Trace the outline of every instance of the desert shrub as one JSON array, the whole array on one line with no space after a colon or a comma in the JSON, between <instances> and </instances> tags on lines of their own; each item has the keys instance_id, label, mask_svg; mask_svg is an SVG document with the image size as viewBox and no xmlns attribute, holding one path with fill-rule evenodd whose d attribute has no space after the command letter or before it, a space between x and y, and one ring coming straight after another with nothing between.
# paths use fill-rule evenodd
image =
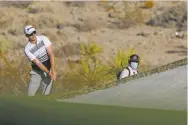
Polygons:
<instances>
[{"instance_id":1,"label":"desert shrub","mask_svg":"<svg viewBox=\"0 0 188 125\"><path fill-rule=\"evenodd\" d=\"M155 5L154 1L145 1L144 4L144 8L151 8Z\"/></svg>"},{"instance_id":2,"label":"desert shrub","mask_svg":"<svg viewBox=\"0 0 188 125\"><path fill-rule=\"evenodd\" d=\"M38 28L56 28L57 24L62 24L63 22L63 20L58 16L53 14L43 13L41 14L40 14L33 16L28 16L25 21L25 25L31 24L32 25Z\"/></svg>"},{"instance_id":3,"label":"desert shrub","mask_svg":"<svg viewBox=\"0 0 188 125\"><path fill-rule=\"evenodd\" d=\"M119 49L117 53L113 58L112 56L112 59L108 62L110 67L111 67L111 72L115 75L119 72L123 70L123 68L127 67L128 66L128 62L130 55L135 54L135 51L132 47L127 53L125 50Z\"/></svg>"},{"instance_id":4,"label":"desert shrub","mask_svg":"<svg viewBox=\"0 0 188 125\"><path fill-rule=\"evenodd\" d=\"M102 61L98 58L99 56L102 52L103 51L101 47L97 46L97 44L91 43L90 43L87 45L81 44L81 50L80 52L83 57L80 62L81 66L80 72L81 76L81 80L87 84L90 84L90 86L95 86L95 85L107 80L110 79L111 75L110 77L107 73L109 69L109 67L102 63Z\"/></svg>"},{"instance_id":5,"label":"desert shrub","mask_svg":"<svg viewBox=\"0 0 188 125\"><path fill-rule=\"evenodd\" d=\"M8 50L10 46L11 48L11 42L8 38L4 36L0 36L0 55L3 56Z\"/></svg>"},{"instance_id":6,"label":"desert shrub","mask_svg":"<svg viewBox=\"0 0 188 125\"><path fill-rule=\"evenodd\" d=\"M20 95L25 94L26 88L27 90L28 77L29 71L29 67L26 62L23 58L19 58L22 59L22 62L18 64L16 60L10 60L5 57L3 57L3 63L4 61L3 67L2 67L0 72L1 78L0 78L2 82L0 84L0 93L3 94L9 94Z\"/></svg>"},{"instance_id":7,"label":"desert shrub","mask_svg":"<svg viewBox=\"0 0 188 125\"><path fill-rule=\"evenodd\" d=\"M91 59L95 60L99 54L103 51L102 48L97 46L97 44L93 43L88 42L90 43L86 44L82 44L84 43L80 44L81 49L80 52L80 53L83 57L84 58L87 60Z\"/></svg>"},{"instance_id":8,"label":"desert shrub","mask_svg":"<svg viewBox=\"0 0 188 125\"><path fill-rule=\"evenodd\" d=\"M60 1L48 2L40 1L36 1L28 7L26 11L29 13L25 16L27 17L25 21L25 25L30 24L34 25L34 26L42 29L47 27L50 28L56 28L58 24L64 24L62 16L65 16L63 15L67 14L66 7Z\"/></svg>"},{"instance_id":9,"label":"desert shrub","mask_svg":"<svg viewBox=\"0 0 188 125\"><path fill-rule=\"evenodd\" d=\"M57 34L54 30L50 29L52 30L46 30L43 32L42 33L43 35L48 36L51 41L53 42L57 42L59 39L58 35Z\"/></svg>"},{"instance_id":10,"label":"desert shrub","mask_svg":"<svg viewBox=\"0 0 188 125\"><path fill-rule=\"evenodd\" d=\"M107 66L101 63L101 61L95 60L96 61L92 60L88 60L90 61L85 60L81 60L81 67L78 73L76 74L79 81L83 84L89 87L94 87L103 86L105 81L106 83L107 81L112 79L113 78L111 74L108 74L108 72L110 68Z\"/></svg>"},{"instance_id":11,"label":"desert shrub","mask_svg":"<svg viewBox=\"0 0 188 125\"><path fill-rule=\"evenodd\" d=\"M61 57L65 58L79 56L80 54L80 44L78 43L68 43L64 45L59 47L58 48L54 50L54 52L56 56L56 57L60 57L63 58Z\"/></svg>"},{"instance_id":12,"label":"desert shrub","mask_svg":"<svg viewBox=\"0 0 188 125\"><path fill-rule=\"evenodd\" d=\"M0 72L0 93L3 94L14 94L18 95L23 94L24 91L27 83L27 76L28 68L29 68L26 62L23 57L19 56L19 59L20 60L13 60L10 56L9 57L10 53L8 50L11 46L10 41L6 38L1 37L0 42L0 65L1 63ZM14 56L18 56L19 55L14 54Z\"/></svg>"},{"instance_id":13,"label":"desert shrub","mask_svg":"<svg viewBox=\"0 0 188 125\"><path fill-rule=\"evenodd\" d=\"M139 72L145 72L149 70L150 70L150 68L142 57L139 58L141 58L140 61L138 69Z\"/></svg>"},{"instance_id":14,"label":"desert shrub","mask_svg":"<svg viewBox=\"0 0 188 125\"><path fill-rule=\"evenodd\" d=\"M82 20L84 21L76 23L71 26L75 27L78 31L83 32L89 32L96 29L104 26L103 22L99 21L96 17L88 17L85 19Z\"/></svg>"},{"instance_id":15,"label":"desert shrub","mask_svg":"<svg viewBox=\"0 0 188 125\"><path fill-rule=\"evenodd\" d=\"M121 19L124 24L125 29L126 28L129 28L130 27L144 22L144 19L142 11L138 6L137 4L134 4L130 6L128 2L126 2L128 1L124 2L124 15Z\"/></svg>"},{"instance_id":16,"label":"desert shrub","mask_svg":"<svg viewBox=\"0 0 188 125\"><path fill-rule=\"evenodd\" d=\"M27 11L30 13L34 13L32 14L37 13L46 12L51 14L54 13L54 9L51 7L49 2L40 1L36 1L38 2L35 2L29 6L28 5Z\"/></svg>"},{"instance_id":17,"label":"desert shrub","mask_svg":"<svg viewBox=\"0 0 188 125\"><path fill-rule=\"evenodd\" d=\"M1 16L0 21L0 27L1 29L5 29L5 28L9 27L9 26L13 21L13 17L8 15L8 14L4 9L0 8L0 18Z\"/></svg>"},{"instance_id":18,"label":"desert shrub","mask_svg":"<svg viewBox=\"0 0 188 125\"><path fill-rule=\"evenodd\" d=\"M67 1L62 3L64 3L64 4L70 7L84 7L86 3L85 1Z\"/></svg>"},{"instance_id":19,"label":"desert shrub","mask_svg":"<svg viewBox=\"0 0 188 125\"><path fill-rule=\"evenodd\" d=\"M112 81L116 80L116 77L117 73L127 66L128 66L128 62L129 56L137 52L132 48L127 52L123 50L119 49L116 55L107 63L101 62L103 61L99 58L102 52L102 48L96 45L98 44L91 43L87 44L81 43L80 46L80 53L82 57L77 63L73 62L70 63L72 64L67 65L67 73L62 77L60 77L56 83L54 92L52 96L62 97L64 95L73 93L78 92L82 92L80 93L86 92L87 94L87 90L98 88L102 88ZM142 72L146 70L146 67L143 67L144 61L143 63L142 58L139 69Z\"/></svg>"},{"instance_id":20,"label":"desert shrub","mask_svg":"<svg viewBox=\"0 0 188 125\"><path fill-rule=\"evenodd\" d=\"M18 9L11 7L8 8L0 8L0 17L1 15L0 22L0 27L3 31L8 33L12 35L18 35L23 34L24 20L24 19L28 17ZM16 12L16 16L21 18L15 18L15 14Z\"/></svg>"},{"instance_id":21,"label":"desert shrub","mask_svg":"<svg viewBox=\"0 0 188 125\"><path fill-rule=\"evenodd\" d=\"M157 14L145 24L153 26L158 26L166 28L172 28L172 27L183 30L187 30L187 8L186 4L182 3L180 4L179 4L170 8L168 8L163 12L161 14Z\"/></svg>"},{"instance_id":22,"label":"desert shrub","mask_svg":"<svg viewBox=\"0 0 188 125\"><path fill-rule=\"evenodd\" d=\"M0 4L5 7L10 7L23 8L27 8L30 4L34 3L31 1L1 1Z\"/></svg>"},{"instance_id":23,"label":"desert shrub","mask_svg":"<svg viewBox=\"0 0 188 125\"><path fill-rule=\"evenodd\" d=\"M68 70L64 77L62 77L57 86L61 86L57 88L62 88L64 91L65 92L69 90L69 92L77 90L80 90L85 88L89 88L103 86L105 82L105 81L109 81L113 79L113 75L111 74L109 74L109 69L110 69L108 65L103 64L99 57L102 52L102 48L100 47L96 44L92 42L87 44L81 43L80 45L80 49L81 59L77 62L72 62L72 64L67 66L69 66ZM60 94L62 90L59 90Z\"/></svg>"},{"instance_id":24,"label":"desert shrub","mask_svg":"<svg viewBox=\"0 0 188 125\"><path fill-rule=\"evenodd\" d=\"M17 23L18 21L14 22L13 22L12 26L9 26L9 28L7 28L8 33L14 36L23 35L23 29L24 25L23 24L21 25L17 25Z\"/></svg>"},{"instance_id":25,"label":"desert shrub","mask_svg":"<svg viewBox=\"0 0 188 125\"><path fill-rule=\"evenodd\" d=\"M102 63L102 61L98 58L102 51L102 48L98 46L94 43L88 43L87 45L83 44L81 44L81 48L80 52L82 56L81 60L80 61L79 71L75 74L78 80L79 81L83 84L89 87L99 86L104 83L103 82L111 79L111 75L108 74L109 68L109 67Z\"/></svg>"},{"instance_id":26,"label":"desert shrub","mask_svg":"<svg viewBox=\"0 0 188 125\"><path fill-rule=\"evenodd\" d=\"M47 14L43 14L39 16L38 17L37 22L40 24L38 25L42 27L42 25L50 27L57 27L55 26L59 23L60 19L59 21L55 16Z\"/></svg>"},{"instance_id":27,"label":"desert shrub","mask_svg":"<svg viewBox=\"0 0 188 125\"><path fill-rule=\"evenodd\" d=\"M141 8L139 7L139 3L137 2L124 1L123 3L122 1L122 6L120 10L117 9L120 9L116 7L116 2L111 3L109 7L107 7L107 11L112 10L113 10L113 11L109 13L109 17L113 17L118 19L117 21L117 25L121 25L116 27L118 27L122 29L124 28L128 28L144 22L144 15Z\"/></svg>"}]
</instances>

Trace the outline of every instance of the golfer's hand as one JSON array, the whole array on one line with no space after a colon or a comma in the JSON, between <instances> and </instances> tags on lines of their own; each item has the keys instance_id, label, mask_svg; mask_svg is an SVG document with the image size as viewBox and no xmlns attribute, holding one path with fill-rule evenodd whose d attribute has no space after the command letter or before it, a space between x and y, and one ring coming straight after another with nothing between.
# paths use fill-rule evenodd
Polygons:
<instances>
[{"instance_id":1,"label":"golfer's hand","mask_svg":"<svg viewBox=\"0 0 188 125\"><path fill-rule=\"evenodd\" d=\"M52 74L52 78L55 82L56 78L56 72L51 72Z\"/></svg>"},{"instance_id":2,"label":"golfer's hand","mask_svg":"<svg viewBox=\"0 0 188 125\"><path fill-rule=\"evenodd\" d=\"M49 75L51 79L51 80L55 81L56 79L56 73L51 71L50 70Z\"/></svg>"},{"instance_id":3,"label":"golfer's hand","mask_svg":"<svg viewBox=\"0 0 188 125\"><path fill-rule=\"evenodd\" d=\"M53 79L52 75L51 70L48 74L51 80L53 80Z\"/></svg>"}]
</instances>

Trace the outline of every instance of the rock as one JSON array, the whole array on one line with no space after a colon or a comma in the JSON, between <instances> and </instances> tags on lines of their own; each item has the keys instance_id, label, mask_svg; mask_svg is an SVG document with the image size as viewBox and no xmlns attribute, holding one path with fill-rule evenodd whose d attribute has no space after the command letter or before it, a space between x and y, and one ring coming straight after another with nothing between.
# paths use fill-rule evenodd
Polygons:
<instances>
[{"instance_id":1,"label":"rock","mask_svg":"<svg viewBox=\"0 0 188 125\"><path fill-rule=\"evenodd\" d=\"M183 39L184 38L184 34L181 32L176 31L175 34L176 38L180 38Z\"/></svg>"},{"instance_id":2,"label":"rock","mask_svg":"<svg viewBox=\"0 0 188 125\"><path fill-rule=\"evenodd\" d=\"M174 7L172 7L168 9L162 13L149 20L146 24L149 25L154 26L158 26L166 28L179 28L184 30L187 29L187 11L186 4L185 6L183 2L182 4L180 4Z\"/></svg>"},{"instance_id":3,"label":"rock","mask_svg":"<svg viewBox=\"0 0 188 125\"><path fill-rule=\"evenodd\" d=\"M135 35L140 36L146 37L150 34L148 33L140 32Z\"/></svg>"},{"instance_id":4,"label":"rock","mask_svg":"<svg viewBox=\"0 0 188 125\"><path fill-rule=\"evenodd\" d=\"M56 28L58 29L62 29L66 26L63 24L57 24Z\"/></svg>"},{"instance_id":5,"label":"rock","mask_svg":"<svg viewBox=\"0 0 188 125\"><path fill-rule=\"evenodd\" d=\"M28 12L31 13L36 14L34 13L39 13L40 11L40 9L38 8L31 8L31 10L30 8Z\"/></svg>"}]
</instances>

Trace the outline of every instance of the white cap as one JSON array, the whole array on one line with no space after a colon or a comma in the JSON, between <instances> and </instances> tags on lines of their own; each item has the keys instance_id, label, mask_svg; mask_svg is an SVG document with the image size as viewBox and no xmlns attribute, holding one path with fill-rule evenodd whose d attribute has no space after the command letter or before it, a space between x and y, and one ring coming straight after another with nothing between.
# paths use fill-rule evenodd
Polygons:
<instances>
[{"instance_id":1,"label":"white cap","mask_svg":"<svg viewBox=\"0 0 188 125\"><path fill-rule=\"evenodd\" d=\"M36 31L34 27L32 25L28 25L24 27L24 33L26 34L30 34L34 32L35 31Z\"/></svg>"}]
</instances>

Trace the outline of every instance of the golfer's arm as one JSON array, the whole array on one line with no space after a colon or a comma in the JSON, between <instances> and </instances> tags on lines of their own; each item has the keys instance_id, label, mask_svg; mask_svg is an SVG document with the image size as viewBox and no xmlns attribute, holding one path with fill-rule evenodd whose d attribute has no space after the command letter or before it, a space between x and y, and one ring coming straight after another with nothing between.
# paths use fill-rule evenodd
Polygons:
<instances>
[{"instance_id":1,"label":"golfer's arm","mask_svg":"<svg viewBox=\"0 0 188 125\"><path fill-rule=\"evenodd\" d=\"M40 68L40 69L47 73L50 71L36 58L32 61Z\"/></svg>"},{"instance_id":2,"label":"golfer's arm","mask_svg":"<svg viewBox=\"0 0 188 125\"><path fill-rule=\"evenodd\" d=\"M26 47L24 51L24 52L26 56L30 59L30 61L34 62L40 69L47 73L50 71L36 58Z\"/></svg>"},{"instance_id":3,"label":"golfer's arm","mask_svg":"<svg viewBox=\"0 0 188 125\"><path fill-rule=\"evenodd\" d=\"M47 48L47 50L50 58L51 68L52 72L55 72L55 66L54 55L51 45Z\"/></svg>"},{"instance_id":4,"label":"golfer's arm","mask_svg":"<svg viewBox=\"0 0 188 125\"><path fill-rule=\"evenodd\" d=\"M54 55L52 55L50 56L51 68L52 72L55 72L55 66Z\"/></svg>"}]
</instances>

